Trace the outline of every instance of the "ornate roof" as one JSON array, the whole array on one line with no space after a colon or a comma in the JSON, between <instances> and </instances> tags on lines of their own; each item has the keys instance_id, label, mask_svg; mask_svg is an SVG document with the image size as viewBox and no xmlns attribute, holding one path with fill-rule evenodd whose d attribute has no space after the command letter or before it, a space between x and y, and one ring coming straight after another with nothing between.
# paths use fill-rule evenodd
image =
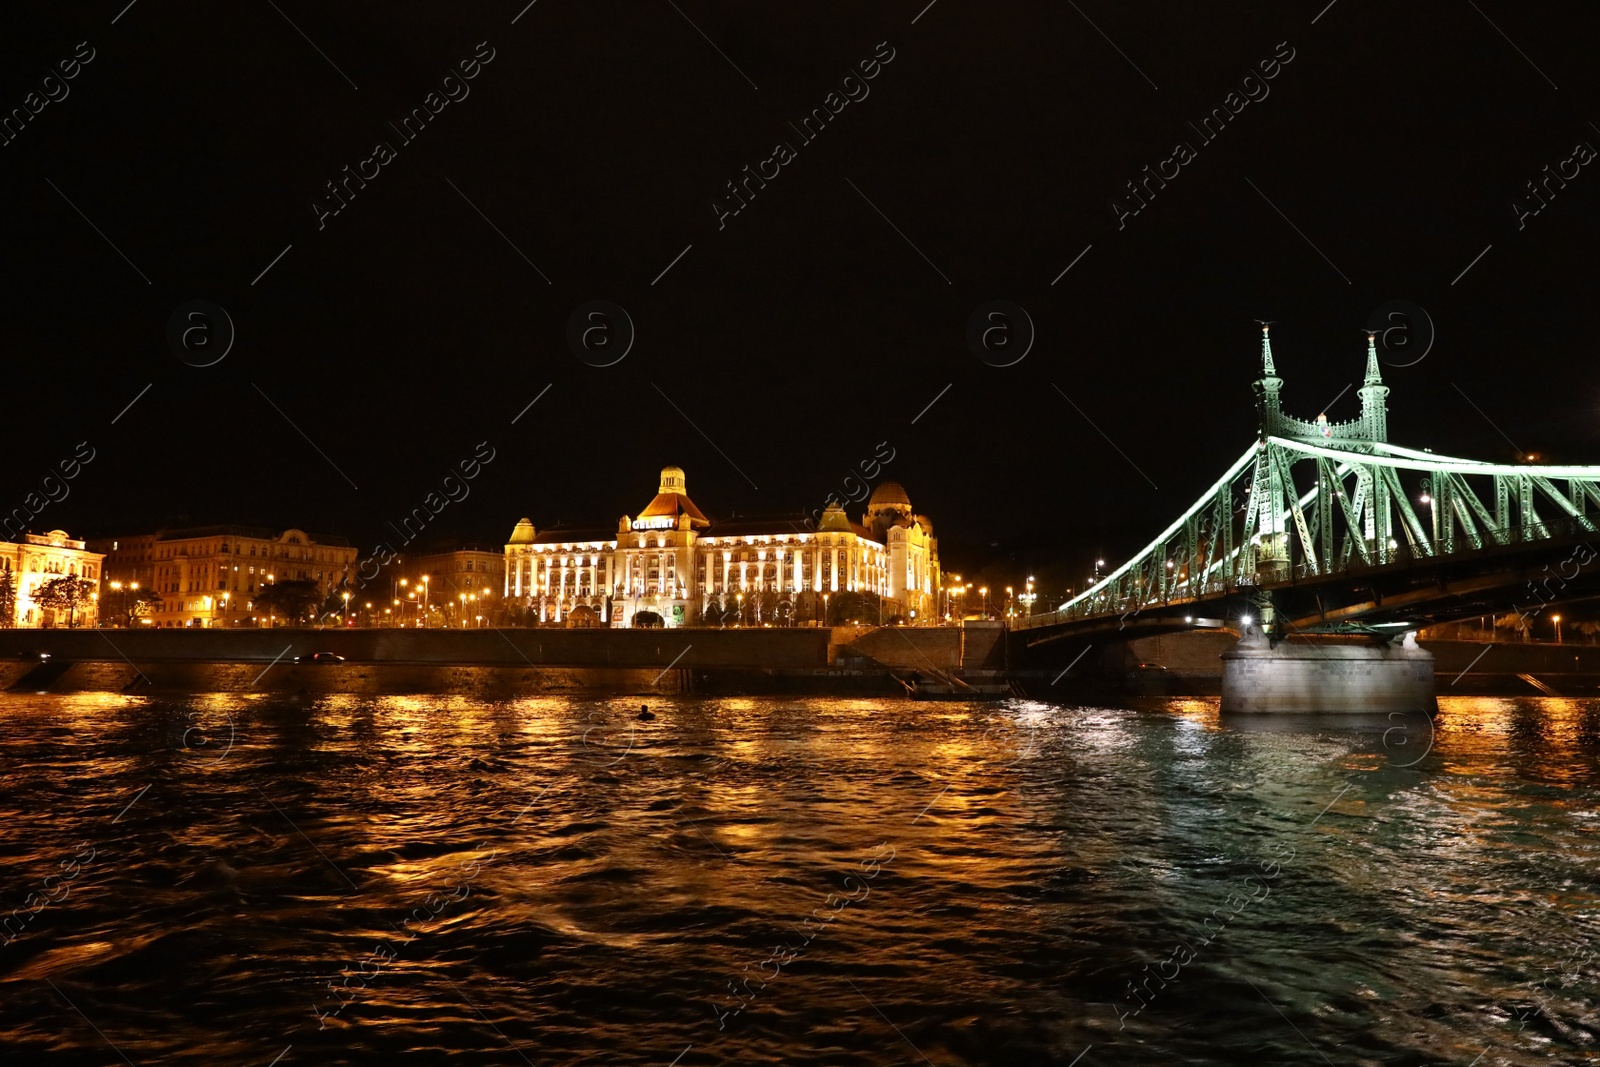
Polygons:
<instances>
[{"instance_id":1,"label":"ornate roof","mask_svg":"<svg viewBox=\"0 0 1600 1067\"><path fill-rule=\"evenodd\" d=\"M883 506L901 506L909 509L911 505L908 495L899 483L892 481L886 481L879 484L870 496L867 507L871 509Z\"/></svg>"},{"instance_id":2,"label":"ornate roof","mask_svg":"<svg viewBox=\"0 0 1600 1067\"><path fill-rule=\"evenodd\" d=\"M535 538L535 528L530 518L524 517L516 524L509 540L509 544L526 544L533 543Z\"/></svg>"},{"instance_id":3,"label":"ornate roof","mask_svg":"<svg viewBox=\"0 0 1600 1067\"><path fill-rule=\"evenodd\" d=\"M686 482L684 472L679 468L670 466L662 469L658 493L635 519L644 520L670 518L674 526L682 515L689 516L692 528L710 526L710 521L686 495Z\"/></svg>"}]
</instances>

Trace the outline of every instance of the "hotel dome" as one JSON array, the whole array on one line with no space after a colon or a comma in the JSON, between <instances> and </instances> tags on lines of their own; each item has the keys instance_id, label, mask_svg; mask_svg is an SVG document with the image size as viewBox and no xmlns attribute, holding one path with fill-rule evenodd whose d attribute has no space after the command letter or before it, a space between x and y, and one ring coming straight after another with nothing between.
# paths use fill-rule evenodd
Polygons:
<instances>
[{"instance_id":1,"label":"hotel dome","mask_svg":"<svg viewBox=\"0 0 1600 1067\"><path fill-rule=\"evenodd\" d=\"M885 507L894 507L910 509L911 503L907 494L899 483L891 481L884 481L872 493L868 502L868 513L872 514L878 509Z\"/></svg>"}]
</instances>

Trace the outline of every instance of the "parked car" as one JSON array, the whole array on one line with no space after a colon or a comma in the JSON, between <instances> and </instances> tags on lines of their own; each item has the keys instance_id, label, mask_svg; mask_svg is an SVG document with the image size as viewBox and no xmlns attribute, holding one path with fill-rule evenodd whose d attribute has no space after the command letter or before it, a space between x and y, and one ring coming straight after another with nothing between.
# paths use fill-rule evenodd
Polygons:
<instances>
[{"instance_id":1,"label":"parked car","mask_svg":"<svg viewBox=\"0 0 1600 1067\"><path fill-rule=\"evenodd\" d=\"M296 656L294 662L298 664L310 664L333 665L345 662L345 657L336 654L328 651L320 651Z\"/></svg>"}]
</instances>

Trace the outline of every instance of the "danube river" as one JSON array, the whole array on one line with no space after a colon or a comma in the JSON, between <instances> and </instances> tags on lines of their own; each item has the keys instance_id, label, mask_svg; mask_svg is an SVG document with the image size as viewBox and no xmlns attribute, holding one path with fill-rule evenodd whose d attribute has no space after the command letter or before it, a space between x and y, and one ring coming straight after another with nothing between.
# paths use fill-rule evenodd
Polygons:
<instances>
[{"instance_id":1,"label":"danube river","mask_svg":"<svg viewBox=\"0 0 1600 1067\"><path fill-rule=\"evenodd\" d=\"M637 723L638 700L66 695L0 695L0 1061L9 1064L602 1064L1011 1065L1216 1064L1544 1064L1600 1061L1600 702L1446 698L1437 722L1220 719L1214 700L1158 701L1122 708L820 699L651 700L654 719Z\"/></svg>"}]
</instances>

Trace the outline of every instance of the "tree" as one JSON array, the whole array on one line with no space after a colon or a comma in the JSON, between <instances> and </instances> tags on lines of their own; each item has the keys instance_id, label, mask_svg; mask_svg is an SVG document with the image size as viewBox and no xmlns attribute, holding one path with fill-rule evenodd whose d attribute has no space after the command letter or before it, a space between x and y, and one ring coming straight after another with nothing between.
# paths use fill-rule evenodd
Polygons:
<instances>
[{"instance_id":1,"label":"tree","mask_svg":"<svg viewBox=\"0 0 1600 1067\"><path fill-rule=\"evenodd\" d=\"M300 621L324 599L315 580L296 579L265 583L253 597L258 608L283 617L291 623Z\"/></svg>"},{"instance_id":2,"label":"tree","mask_svg":"<svg viewBox=\"0 0 1600 1067\"><path fill-rule=\"evenodd\" d=\"M81 605L91 602L97 590L96 583L74 575L65 575L44 581L33 591L32 598L41 608L67 611L69 616L68 627L76 627L76 612Z\"/></svg>"},{"instance_id":3,"label":"tree","mask_svg":"<svg viewBox=\"0 0 1600 1067\"><path fill-rule=\"evenodd\" d=\"M130 625L133 617L146 617L162 610L164 605L164 599L159 592L149 589L145 589L137 592L131 603L128 613Z\"/></svg>"},{"instance_id":4,"label":"tree","mask_svg":"<svg viewBox=\"0 0 1600 1067\"><path fill-rule=\"evenodd\" d=\"M14 628L16 624L16 586L13 572L8 569L0 571L0 628Z\"/></svg>"},{"instance_id":5,"label":"tree","mask_svg":"<svg viewBox=\"0 0 1600 1067\"><path fill-rule=\"evenodd\" d=\"M162 595L153 589L135 589L118 582L113 582L111 591L103 596L100 602L100 617L102 621L115 619L122 627L131 627L136 617L144 617L160 612L164 603Z\"/></svg>"},{"instance_id":6,"label":"tree","mask_svg":"<svg viewBox=\"0 0 1600 1067\"><path fill-rule=\"evenodd\" d=\"M766 623L776 624L779 605L781 597L777 591L769 588L752 595L755 602L757 624Z\"/></svg>"},{"instance_id":7,"label":"tree","mask_svg":"<svg viewBox=\"0 0 1600 1067\"><path fill-rule=\"evenodd\" d=\"M325 596L318 594L320 598L320 606L318 610L318 623L327 623L335 616L339 617L340 623L344 624L348 602L345 598L347 594L353 599L354 591L343 587L331 588Z\"/></svg>"},{"instance_id":8,"label":"tree","mask_svg":"<svg viewBox=\"0 0 1600 1067\"><path fill-rule=\"evenodd\" d=\"M853 622L860 623L876 623L879 617L880 605L880 598L874 594L856 591L847 591L834 594L828 607L829 623L833 625L840 625Z\"/></svg>"}]
</instances>

